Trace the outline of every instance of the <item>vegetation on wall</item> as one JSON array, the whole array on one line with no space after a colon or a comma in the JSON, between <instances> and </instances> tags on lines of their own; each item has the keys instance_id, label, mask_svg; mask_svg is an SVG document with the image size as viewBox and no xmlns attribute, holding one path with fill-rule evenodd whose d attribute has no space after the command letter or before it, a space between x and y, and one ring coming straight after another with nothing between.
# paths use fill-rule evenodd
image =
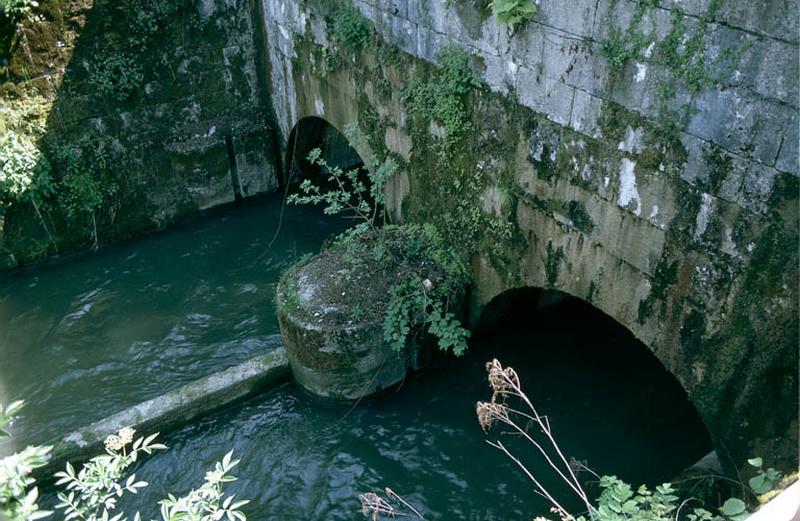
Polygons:
<instances>
[{"instance_id":1,"label":"vegetation on wall","mask_svg":"<svg viewBox=\"0 0 800 521\"><path fill-rule=\"evenodd\" d=\"M493 0L490 4L492 11L496 16L498 24L504 24L509 25L512 29L517 25L534 18L538 11L537 7L532 0Z\"/></svg>"},{"instance_id":2,"label":"vegetation on wall","mask_svg":"<svg viewBox=\"0 0 800 521\"><path fill-rule=\"evenodd\" d=\"M624 27L619 27L614 20L614 12L619 0L612 0L609 4L608 14L605 23L610 27L608 37L600 43L600 51L608 62L611 81L618 79L629 64L634 61L653 65L668 72L668 77L660 81L658 89L658 105L662 130L666 132L666 137L671 137L685 125L690 114L690 107L676 103L680 91L693 95L710 88L722 81L739 61L746 47L735 50L727 49L709 62L705 53L708 30L720 8L721 0L711 0L698 20L697 27L691 30L687 27L684 13L674 9L671 14L671 27L669 32L662 40L656 37L655 17L650 17L650 28L643 27L646 13L659 5L658 0L636 0L632 20Z\"/></svg>"},{"instance_id":3,"label":"vegetation on wall","mask_svg":"<svg viewBox=\"0 0 800 521\"><path fill-rule=\"evenodd\" d=\"M106 97L110 97L123 102L128 99L142 87L143 77L141 66L135 58L126 52L117 51L104 54L100 56L91 64L90 83L97 92Z\"/></svg>"},{"instance_id":4,"label":"vegetation on wall","mask_svg":"<svg viewBox=\"0 0 800 521\"><path fill-rule=\"evenodd\" d=\"M437 52L436 59L439 66L436 77L428 81L419 81L411 84L404 94L404 99L410 113L429 120L434 119L444 130L445 149L449 149L458 144L465 135L473 129L471 122L471 110L469 104L469 94L482 85L470 66L470 55L456 44L446 44Z\"/></svg>"},{"instance_id":5,"label":"vegetation on wall","mask_svg":"<svg viewBox=\"0 0 800 521\"><path fill-rule=\"evenodd\" d=\"M113 175L108 154L109 144L106 139L91 136L71 145L62 145L56 148L54 155L58 164L61 177L61 186L57 199L58 205L67 215L69 225L80 234L91 233L93 248L97 248L99 241L97 223L97 214L104 208L109 212L112 220L116 207L114 196L119 192L120 187Z\"/></svg>"},{"instance_id":6,"label":"vegetation on wall","mask_svg":"<svg viewBox=\"0 0 800 521\"><path fill-rule=\"evenodd\" d=\"M347 46L353 49L360 49L368 42L372 28L371 24L358 10L351 6L347 6L341 8L336 11L333 17L332 30L332 38L336 43Z\"/></svg>"},{"instance_id":7,"label":"vegetation on wall","mask_svg":"<svg viewBox=\"0 0 800 521\"><path fill-rule=\"evenodd\" d=\"M38 144L43 128L41 121L42 115L42 108L38 103L20 102L0 109L0 182L0 232L3 231L4 217L9 208L15 205L29 205L33 208L38 223L47 237L48 243L53 241L52 233L45 217L48 202L56 187L50 162L42 152Z\"/></svg>"},{"instance_id":8,"label":"vegetation on wall","mask_svg":"<svg viewBox=\"0 0 800 521\"><path fill-rule=\"evenodd\" d=\"M51 168L49 163L34 142L26 135L12 129L7 129L0 140L0 200L8 204L25 199L36 200L40 201L52 192Z\"/></svg>"},{"instance_id":9,"label":"vegetation on wall","mask_svg":"<svg viewBox=\"0 0 800 521\"><path fill-rule=\"evenodd\" d=\"M103 3L91 8L90 16L85 13L86 6L61 6L50 0L39 4L26 1L16 24L2 71L9 80L3 83L0 123L3 145L0 154L0 233L0 259L5 263L30 263L59 251L90 247L128 235L134 229L149 228L153 225L142 183L149 177L158 177L163 161L151 171L131 170L141 158L136 150L154 146L152 121L145 132L127 123L152 109L142 103L145 82L174 82L176 72L169 60L172 53L161 52L165 33L174 34L176 21L195 31L207 31L207 27L197 24L195 8L190 3L165 0L134 0L122 3ZM88 20L86 27L73 27L65 21L76 10ZM96 31L107 20L124 29ZM45 44L53 53L44 64L40 55ZM65 71L62 77L48 72L42 77L42 67ZM37 40L29 47L24 35ZM171 80L160 76L162 70ZM6 261L8 252L14 259ZM5 0L8 6L16 0Z\"/></svg>"}]
</instances>

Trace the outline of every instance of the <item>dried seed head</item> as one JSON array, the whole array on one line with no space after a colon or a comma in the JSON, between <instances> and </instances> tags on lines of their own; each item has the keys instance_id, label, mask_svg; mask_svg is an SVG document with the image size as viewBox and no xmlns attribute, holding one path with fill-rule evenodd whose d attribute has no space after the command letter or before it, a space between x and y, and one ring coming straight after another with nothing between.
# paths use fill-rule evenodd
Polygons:
<instances>
[{"instance_id":1,"label":"dried seed head","mask_svg":"<svg viewBox=\"0 0 800 521\"><path fill-rule=\"evenodd\" d=\"M484 431L488 431L492 426L495 421L499 420L504 421L508 421L508 411L505 405L492 401L494 402L477 402L476 407L476 412L479 423Z\"/></svg>"},{"instance_id":2,"label":"dried seed head","mask_svg":"<svg viewBox=\"0 0 800 521\"><path fill-rule=\"evenodd\" d=\"M521 387L519 377L512 367L503 368L497 358L486 364L486 368L488 373L488 379L490 386L493 390L494 394L492 400L495 401L498 395L502 397L508 394L518 394Z\"/></svg>"},{"instance_id":3,"label":"dried seed head","mask_svg":"<svg viewBox=\"0 0 800 521\"><path fill-rule=\"evenodd\" d=\"M490 429L493 422L493 418L488 410L488 403L478 401L476 405L476 412L479 424L484 431L485 432Z\"/></svg>"},{"instance_id":4,"label":"dried seed head","mask_svg":"<svg viewBox=\"0 0 800 521\"><path fill-rule=\"evenodd\" d=\"M391 505L376 494L371 492L369 493L362 494L358 497L361 503L361 512L367 517L371 517L374 521L378 520L379 516L386 515L391 517L395 517L398 514Z\"/></svg>"}]
</instances>

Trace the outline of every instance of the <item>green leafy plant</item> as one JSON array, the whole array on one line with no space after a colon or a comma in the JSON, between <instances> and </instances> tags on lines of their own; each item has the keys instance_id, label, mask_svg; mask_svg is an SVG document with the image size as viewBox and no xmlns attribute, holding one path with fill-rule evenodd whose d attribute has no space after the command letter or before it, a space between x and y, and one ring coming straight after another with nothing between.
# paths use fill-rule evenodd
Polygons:
<instances>
[{"instance_id":1,"label":"green leafy plant","mask_svg":"<svg viewBox=\"0 0 800 521\"><path fill-rule=\"evenodd\" d=\"M390 298L383 322L384 340L399 351L405 346L409 338L419 326L426 327L429 334L436 338L439 349L452 352L459 357L466 351L470 334L450 308L451 299L457 301L461 295L467 279L466 271L458 259L447 247L444 240L432 224L420 226L405 225L408 231L404 254L413 266L431 264L439 267L443 273L435 282L425 276L424 272L409 270L404 279L394 284L390 289Z\"/></svg>"},{"instance_id":2,"label":"green leafy plant","mask_svg":"<svg viewBox=\"0 0 800 521\"><path fill-rule=\"evenodd\" d=\"M52 190L51 168L49 163L35 143L26 135L13 130L9 128L0 140L0 198L10 201L18 201L28 198L41 198L50 194Z\"/></svg>"},{"instance_id":3,"label":"green leafy plant","mask_svg":"<svg viewBox=\"0 0 800 521\"><path fill-rule=\"evenodd\" d=\"M121 101L126 101L136 92L141 89L144 77L140 64L131 54L119 51L99 55L90 66L90 84L103 95Z\"/></svg>"},{"instance_id":4,"label":"green leafy plant","mask_svg":"<svg viewBox=\"0 0 800 521\"><path fill-rule=\"evenodd\" d=\"M250 500L236 500L234 495L223 496L223 484L235 481L237 478L230 473L232 469L238 465L240 460L232 460L232 452L228 452L221 461L216 463L214 469L206 474L203 485L199 489L193 490L185 496L179 498L172 495L161 502L161 514L163 521L176 521L180 520L193 521L214 521L225 518L229 521L246 521L246 515L238 509L248 504Z\"/></svg>"},{"instance_id":5,"label":"green leafy plant","mask_svg":"<svg viewBox=\"0 0 800 521\"><path fill-rule=\"evenodd\" d=\"M149 485L144 481L137 481L135 473L126 477L126 469L136 462L140 454L150 454L154 451L166 449L164 445L154 442L158 434L138 438L133 442L134 429L124 427L116 434L110 436L105 440L106 454L95 457L83 466L78 472L68 463L64 471L55 475L58 479L55 485L65 487L65 491L58 492L59 503L55 507L63 510L66 519L78 519L88 521L125 521L129 518L124 513L114 513L119 498L128 493L135 494ZM159 503L162 521L217 521L224 517L231 521L246 521L246 515L239 509L250 501L236 500L234 495L224 496L223 485L237 479L229 473L240 461L232 459L232 452L228 452L205 476L203 486L179 498L171 494ZM133 521L141 521L141 515L136 511Z\"/></svg>"},{"instance_id":6,"label":"green leafy plant","mask_svg":"<svg viewBox=\"0 0 800 521\"><path fill-rule=\"evenodd\" d=\"M55 507L63 510L67 519L80 519L92 521L109 519L116 506L118 498L127 492L134 494L148 485L143 481L137 481L135 474L131 474L126 481L122 482L126 469L136 462L140 454L150 454L154 451L166 449L165 445L154 443L157 434L132 440L135 432L132 428L123 428L116 434L110 436L105 440L106 454L94 457L77 472L71 464L67 462L65 471L56 473L56 486L64 486L65 491L56 493L60 502Z\"/></svg>"},{"instance_id":7,"label":"green leafy plant","mask_svg":"<svg viewBox=\"0 0 800 521\"><path fill-rule=\"evenodd\" d=\"M147 482L138 480L135 474L127 475L126 470L144 454L166 449L165 445L155 442L158 434L134 439L135 430L125 427L105 439L105 454L94 457L78 471L68 462L64 471L55 474L56 486L64 489L57 492L58 502L56 508L63 511L66 520L101 521L128 521L124 512L115 513L118 500L127 493L136 494L147 486ZM230 521L246 521L246 516L240 509L249 502L223 493L223 486L237 479L230 472L239 464L230 451L205 476L203 485L183 496L170 495L159 503L162 521L217 521L224 518ZM37 503L39 496L32 473L34 469L42 467L48 462L51 447L33 446L0 460L0 518L4 521L33 521L50 516L53 512L40 510ZM0 438L11 436L7 428L22 408L23 402L17 401L4 408L0 403ZM132 521L142 521L137 511Z\"/></svg>"},{"instance_id":8,"label":"green leafy plant","mask_svg":"<svg viewBox=\"0 0 800 521\"><path fill-rule=\"evenodd\" d=\"M54 154L61 178L57 198L59 207L64 210L73 228L88 229L91 234L95 249L99 242L97 222L97 215L103 207L113 211L113 199L120 187L113 177L107 152L108 144L105 140L91 137L79 141L71 145L63 145L56 148Z\"/></svg>"},{"instance_id":9,"label":"green leafy plant","mask_svg":"<svg viewBox=\"0 0 800 521\"><path fill-rule=\"evenodd\" d=\"M473 90L481 87L481 83L470 66L471 56L456 44L449 44L442 47L436 54L439 70L436 78L426 82L419 82L411 86L404 94L404 100L408 105L410 113L418 115L426 119L433 119L441 125L445 132L446 144L453 145L460 141L472 128L469 95Z\"/></svg>"},{"instance_id":10,"label":"green leafy plant","mask_svg":"<svg viewBox=\"0 0 800 521\"><path fill-rule=\"evenodd\" d=\"M332 37L334 41L338 43L354 49L360 49L368 42L372 27L369 21L356 9L351 6L338 9L333 17Z\"/></svg>"},{"instance_id":11,"label":"green leafy plant","mask_svg":"<svg viewBox=\"0 0 800 521\"><path fill-rule=\"evenodd\" d=\"M614 75L619 74L631 60L639 58L650 40L642 33L632 28L623 31L615 27L611 27L608 37L601 42L600 49L601 52L608 62L610 72Z\"/></svg>"},{"instance_id":12,"label":"green leafy plant","mask_svg":"<svg viewBox=\"0 0 800 521\"><path fill-rule=\"evenodd\" d=\"M34 210L42 227L47 235L51 245L54 241L41 209L43 201L53 193L54 185L51 174L51 166L40 150L29 136L12 128L6 128L4 134L0 139L0 209L4 210L6 206L16 203L30 203Z\"/></svg>"},{"instance_id":13,"label":"green leafy plant","mask_svg":"<svg viewBox=\"0 0 800 521\"><path fill-rule=\"evenodd\" d=\"M0 459L0 519L11 521L31 521L48 516L51 512L38 509L38 489L34 486L35 480L31 475L34 469L44 466L48 461L51 448L47 447L30 446L22 451ZM12 422L23 407L24 401L15 401L5 408L0 403L0 438L6 438L11 435L7 428Z\"/></svg>"},{"instance_id":14,"label":"green leafy plant","mask_svg":"<svg viewBox=\"0 0 800 521\"><path fill-rule=\"evenodd\" d=\"M518 24L533 19L537 12L537 6L530 0L493 0L490 4L492 11L497 17L498 23L508 25L513 28Z\"/></svg>"},{"instance_id":15,"label":"green leafy plant","mask_svg":"<svg viewBox=\"0 0 800 521\"><path fill-rule=\"evenodd\" d=\"M379 216L385 223L385 217L382 212L384 200L384 190L386 181L396 172L398 165L393 159L389 158L374 167L374 174L364 167L344 171L341 167L329 165L325 159L321 157L321 150L317 148L310 152L306 159L312 164L321 167L326 171L331 188L326 190L307 179L301 182L299 186L300 193L291 194L287 201L292 204L324 205L324 212L329 215L347 213L360 221L361 225L374 229Z\"/></svg>"},{"instance_id":16,"label":"green leafy plant","mask_svg":"<svg viewBox=\"0 0 800 521\"><path fill-rule=\"evenodd\" d=\"M386 184L397 172L399 166L393 158L387 157L381 162L375 162L371 170L364 166L346 171L335 165L331 165L323 158L321 149L315 148L307 156L308 162L319 167L326 173L327 187L323 187L313 184L309 178L301 182L298 193L291 194L288 198L289 204L323 205L325 214L332 215L344 213L355 219L359 223L345 235L357 235L367 230L376 230L378 225L387 223L384 209ZM350 124L344 128L346 137L354 143L367 139L356 125Z\"/></svg>"},{"instance_id":17,"label":"green leafy plant","mask_svg":"<svg viewBox=\"0 0 800 521\"><path fill-rule=\"evenodd\" d=\"M748 485L755 494L760 495L772 491L781 479L783 474L774 468L763 469L763 459L758 457L747 460L748 464L756 470L756 475L748 480Z\"/></svg>"}]
</instances>

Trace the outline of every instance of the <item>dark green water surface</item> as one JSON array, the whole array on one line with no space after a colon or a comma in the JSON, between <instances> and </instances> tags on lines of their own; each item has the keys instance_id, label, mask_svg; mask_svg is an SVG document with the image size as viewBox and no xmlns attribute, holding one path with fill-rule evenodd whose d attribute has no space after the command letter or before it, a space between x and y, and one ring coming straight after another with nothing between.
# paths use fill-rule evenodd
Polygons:
<instances>
[{"instance_id":1,"label":"dark green water surface","mask_svg":"<svg viewBox=\"0 0 800 521\"><path fill-rule=\"evenodd\" d=\"M490 397L483 364L494 356L517 369L530 395L550 420L564 450L600 473L614 473L630 481L654 483L669 479L711 449L702 425L677 384L644 347L611 320L578 303L565 302L539 314L513 312L492 331L476 338L468 356L441 363L410 377L397 389L354 405L319 401L290 383L162 437L171 449L146 459L135 471L151 485L134 499L143 514L155 515L154 503L168 492L182 494L199 485L205 472L231 448L242 461L228 490L253 501L245 510L251 520L340 520L361 518L357 494L390 486L432 519L483 520L529 520L547 509L515 466L485 443L486 436L475 421L474 402ZM0 285L0 402L22 397L29 403L15 429L17 444L0 445L0 453L29 442L40 443L199 377L240 362L276 345L273 293L279 272L303 253L315 250L342 225L313 211L287 207L280 236L265 254L280 214L280 200L270 199L213 214L196 222L95 255L16 276ZM556 493L567 496L532 452L512 437L501 436Z\"/></svg>"}]
</instances>

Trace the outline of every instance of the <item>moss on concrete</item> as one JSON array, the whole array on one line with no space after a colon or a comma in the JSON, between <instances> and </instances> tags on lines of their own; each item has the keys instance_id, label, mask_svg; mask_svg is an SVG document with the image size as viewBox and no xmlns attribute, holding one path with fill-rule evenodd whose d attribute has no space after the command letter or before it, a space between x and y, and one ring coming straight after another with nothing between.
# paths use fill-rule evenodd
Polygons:
<instances>
[{"instance_id":1,"label":"moss on concrete","mask_svg":"<svg viewBox=\"0 0 800 521\"><path fill-rule=\"evenodd\" d=\"M215 12L205 19L194 2L134 1L125 4L103 1L44 0L19 28L0 29L0 78L3 84L0 105L22 115L29 105L40 106L32 133L49 159L62 147L98 135L108 140L106 152L116 192L93 217L98 237L86 219L77 224L64 207L57 188L67 173L56 160L54 195L39 205L50 232L37 224L29 206L21 204L7 213L4 247L24 264L50 255L88 248L96 242L111 243L162 227L218 203L234 200L224 139L229 134L236 146L247 137L261 134L261 151L247 150L249 163L260 166L265 177L274 176L275 163L266 119L271 110L265 89L259 93L253 15L258 12L251 0L241 0L227 5L224 20ZM252 186L270 186L266 179Z\"/></svg>"}]
</instances>

